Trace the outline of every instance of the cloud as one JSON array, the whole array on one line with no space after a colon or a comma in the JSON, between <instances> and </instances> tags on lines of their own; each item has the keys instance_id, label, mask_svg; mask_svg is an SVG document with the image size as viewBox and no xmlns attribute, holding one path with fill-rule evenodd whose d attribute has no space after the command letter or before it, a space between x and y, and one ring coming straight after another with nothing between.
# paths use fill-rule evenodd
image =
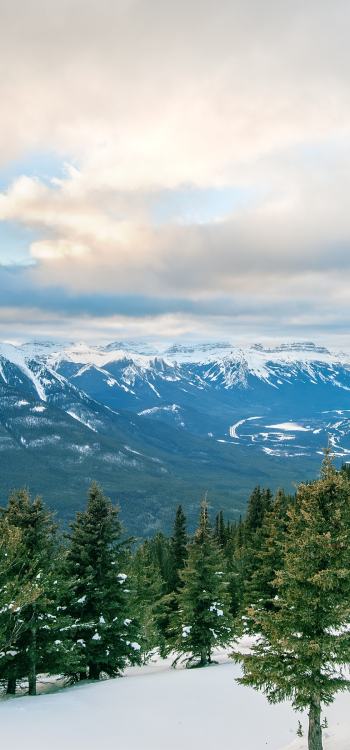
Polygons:
<instances>
[{"instance_id":1,"label":"cloud","mask_svg":"<svg viewBox=\"0 0 350 750\"><path fill-rule=\"evenodd\" d=\"M350 51L347 36L350 6L341 0L332 6L327 0L246 1L224 0L219 7L211 0L170 3L159 0L61 0L60 4L41 0L3 0L0 61L6 73L1 79L0 163L8 170L12 160L23 161L23 174L14 178L0 193L0 219L31 233L27 251L34 265L9 280L9 270L0 275L1 304L4 308L42 310L47 316L74 316L77 321L121 317L126 325L135 326L135 319L162 320L164 333L169 323L186 327L239 325L244 330L318 330L319 323L343 330L347 316L350 227L348 206L350 113L349 91ZM28 175L28 154L52 154L53 178Z\"/></svg>"},{"instance_id":2,"label":"cloud","mask_svg":"<svg viewBox=\"0 0 350 750\"><path fill-rule=\"evenodd\" d=\"M3 0L1 54L7 75L2 77L2 102L6 101L1 124L2 159L46 144L83 162L90 178L95 178L97 186L132 188L158 185L171 187L187 181L203 184L230 182L239 168L276 149L304 141L307 133L320 142L331 133L349 131L348 85L349 53L347 31L350 14L348 3L339 0L336 9L326 0L269 2L223 0L219 11L213 0L170 3L154 0L151 5L143 0L63 0L58 4L41 0Z\"/></svg>"}]
</instances>

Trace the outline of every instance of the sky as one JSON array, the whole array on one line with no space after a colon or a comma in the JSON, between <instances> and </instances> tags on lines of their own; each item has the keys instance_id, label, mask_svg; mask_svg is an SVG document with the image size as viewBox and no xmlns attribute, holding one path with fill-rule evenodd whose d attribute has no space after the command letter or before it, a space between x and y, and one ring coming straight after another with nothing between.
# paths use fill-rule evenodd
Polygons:
<instances>
[{"instance_id":1,"label":"sky","mask_svg":"<svg viewBox=\"0 0 350 750\"><path fill-rule=\"evenodd\" d=\"M350 350L350 24L349 0L180 0L0 0L0 340L46 339L104 341L125 338L230 340L234 342L308 340Z\"/></svg>"}]
</instances>

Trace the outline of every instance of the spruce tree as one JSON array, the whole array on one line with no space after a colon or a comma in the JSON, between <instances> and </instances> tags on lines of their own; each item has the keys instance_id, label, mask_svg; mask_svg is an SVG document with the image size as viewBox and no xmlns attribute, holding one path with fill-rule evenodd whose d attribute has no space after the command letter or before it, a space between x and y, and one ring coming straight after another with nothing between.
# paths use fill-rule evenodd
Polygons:
<instances>
[{"instance_id":1,"label":"spruce tree","mask_svg":"<svg viewBox=\"0 0 350 750\"><path fill-rule=\"evenodd\" d=\"M350 658L350 642L348 630L350 618L350 485L344 474L335 470L327 451L319 480L299 486L295 502L288 511L288 522L283 544L283 567L277 572L272 584L276 591L273 607L269 610L257 603L249 609L249 617L255 624L255 632L259 636L250 654L236 654L232 657L243 664L243 677L238 681L264 691L270 703L290 699L296 709L308 709L309 715L308 750L322 750L321 707L332 702L337 691L349 690L350 684L343 666L348 665Z\"/></svg>"},{"instance_id":2,"label":"spruce tree","mask_svg":"<svg viewBox=\"0 0 350 750\"><path fill-rule=\"evenodd\" d=\"M104 494L96 483L92 483L89 490L87 507L85 511L77 514L76 520L72 523L67 561L67 569L73 581L69 612L76 622L75 642L79 646L81 654L81 665L78 676L97 680L102 672L110 676L120 675L128 662L139 663L141 647L139 640L139 632L132 608L132 592L128 584L128 576L126 572L128 564L128 548L122 539L122 531L118 510Z\"/></svg>"},{"instance_id":3,"label":"spruce tree","mask_svg":"<svg viewBox=\"0 0 350 750\"><path fill-rule=\"evenodd\" d=\"M243 593L242 600L245 607L249 602L249 592L251 581L260 564L260 553L263 542L263 527L266 514L271 510L272 504L272 492L268 489L262 489L258 486L252 492L248 502L247 513L243 525L243 547L241 553L241 568L243 588Z\"/></svg>"},{"instance_id":4,"label":"spruce tree","mask_svg":"<svg viewBox=\"0 0 350 750\"><path fill-rule=\"evenodd\" d=\"M225 548L229 534L229 525L227 528L224 521L224 515L222 509L217 515L215 521L215 536L218 542L222 548Z\"/></svg>"},{"instance_id":5,"label":"spruce tree","mask_svg":"<svg viewBox=\"0 0 350 750\"><path fill-rule=\"evenodd\" d=\"M162 579L165 583L165 591L169 591L169 583L171 575L170 544L171 545L170 539L162 532L158 531L153 538L149 539L150 553L154 562L158 567Z\"/></svg>"},{"instance_id":6,"label":"spruce tree","mask_svg":"<svg viewBox=\"0 0 350 750\"><path fill-rule=\"evenodd\" d=\"M131 567L133 600L133 608L140 627L140 638L141 652L144 663L153 649L160 645L160 637L158 618L158 611L159 603L164 593L164 582L161 576L159 567L152 554L151 546L149 541L145 541L136 551L133 557Z\"/></svg>"},{"instance_id":7,"label":"spruce tree","mask_svg":"<svg viewBox=\"0 0 350 750\"><path fill-rule=\"evenodd\" d=\"M169 562L168 593L177 591L182 587L181 572L184 567L187 557L187 545L188 541L186 527L186 518L181 505L179 505L176 512L174 524L173 534L170 541Z\"/></svg>"},{"instance_id":8,"label":"spruce tree","mask_svg":"<svg viewBox=\"0 0 350 750\"><path fill-rule=\"evenodd\" d=\"M257 486L252 492L248 501L247 511L245 521L245 530L247 538L254 538L255 533L261 528L265 513L270 509L272 502L272 497L270 489L265 490Z\"/></svg>"},{"instance_id":9,"label":"spruce tree","mask_svg":"<svg viewBox=\"0 0 350 750\"><path fill-rule=\"evenodd\" d=\"M264 514L261 527L259 531L259 540L256 550L252 553L254 557L251 576L245 583L244 599L248 608L256 606L269 610L273 609L276 592L275 578L277 573L283 566L283 545L288 519L288 511L292 503L292 498L279 489L276 494L271 508ZM249 632L250 624L254 632L255 624L254 619L251 623L249 616L244 615L244 630Z\"/></svg>"},{"instance_id":10,"label":"spruce tree","mask_svg":"<svg viewBox=\"0 0 350 750\"><path fill-rule=\"evenodd\" d=\"M163 568L164 581L163 596L156 603L154 609L154 616L158 634L158 642L160 655L165 658L173 648L173 640L174 636L172 624L178 607L178 593L183 586L182 573L187 557L188 552L187 550L188 540L186 528L186 519L181 505L179 505L176 512L172 537L170 539L170 543L166 545L167 554L163 556L163 562L165 558L167 563Z\"/></svg>"},{"instance_id":11,"label":"spruce tree","mask_svg":"<svg viewBox=\"0 0 350 750\"><path fill-rule=\"evenodd\" d=\"M23 581L24 590L27 594L17 607L6 612L8 637L13 632L11 649L6 652L0 662L0 675L7 680L7 692L15 693L17 679L27 677L30 695L36 695L38 672L51 673L64 670L76 660L75 651L71 636L72 623L62 604L63 591L65 584L60 573L58 544L52 515L45 508L41 499L37 497L32 501L26 489L11 493L5 516L5 522L19 534L21 550L13 564L9 584L12 585L17 579Z\"/></svg>"},{"instance_id":12,"label":"spruce tree","mask_svg":"<svg viewBox=\"0 0 350 750\"><path fill-rule=\"evenodd\" d=\"M215 646L225 646L232 640L232 618L230 614L230 601L224 556L210 528L207 505L203 503L201 508L199 526L189 547L189 552L186 564L181 576L184 585L178 594L178 611L174 618L174 626L176 633L174 641L174 648L180 658L182 654L187 655L187 665L204 666L211 662L212 651Z\"/></svg>"},{"instance_id":13,"label":"spruce tree","mask_svg":"<svg viewBox=\"0 0 350 750\"><path fill-rule=\"evenodd\" d=\"M33 586L32 582L25 574L26 556L20 529L9 524L3 515L0 521L0 660L6 659L9 655L8 651L13 651L14 644L22 629L22 624L19 614L22 608L34 602L38 595L37 589ZM0 673L1 665L5 662L0 662Z\"/></svg>"},{"instance_id":14,"label":"spruce tree","mask_svg":"<svg viewBox=\"0 0 350 750\"><path fill-rule=\"evenodd\" d=\"M341 466L341 470L348 479L350 480L350 463L348 462L343 462Z\"/></svg>"},{"instance_id":15,"label":"spruce tree","mask_svg":"<svg viewBox=\"0 0 350 750\"><path fill-rule=\"evenodd\" d=\"M234 618L236 617L241 608L243 599L244 585L244 564L242 524L241 518L238 524L228 526L226 532L226 543L224 549L224 555L226 563L229 586L228 590L230 597L230 611Z\"/></svg>"}]
</instances>

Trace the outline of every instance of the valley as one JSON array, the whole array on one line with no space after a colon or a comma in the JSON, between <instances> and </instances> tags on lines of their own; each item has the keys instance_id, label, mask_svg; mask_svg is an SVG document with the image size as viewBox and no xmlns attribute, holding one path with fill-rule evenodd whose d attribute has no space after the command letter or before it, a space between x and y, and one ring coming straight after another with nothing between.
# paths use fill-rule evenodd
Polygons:
<instances>
[{"instance_id":1,"label":"valley","mask_svg":"<svg viewBox=\"0 0 350 750\"><path fill-rule=\"evenodd\" d=\"M41 492L65 523L83 503L89 482L95 478L121 506L125 522L131 533L148 534L159 528L169 528L175 504L183 502L191 523L195 520L200 499L206 492L214 510L223 507L231 518L238 518L244 509L248 495L257 483L275 489L281 484L291 491L295 483L318 473L323 448L329 444L337 462L346 461L350 453L350 357L345 354L336 354L308 342L289 344L267 349L259 345L239 349L227 343L155 347L143 342L117 342L102 346L40 342L17 346L0 344L0 490L3 503L12 487L26 485L34 492Z\"/></svg>"}]
</instances>

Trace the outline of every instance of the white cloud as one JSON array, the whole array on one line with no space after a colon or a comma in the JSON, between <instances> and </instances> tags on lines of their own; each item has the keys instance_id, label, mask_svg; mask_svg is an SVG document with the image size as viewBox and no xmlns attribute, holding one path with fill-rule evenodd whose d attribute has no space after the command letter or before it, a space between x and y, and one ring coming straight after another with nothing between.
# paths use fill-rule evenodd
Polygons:
<instances>
[{"instance_id":1,"label":"white cloud","mask_svg":"<svg viewBox=\"0 0 350 750\"><path fill-rule=\"evenodd\" d=\"M210 302L217 297L230 298L243 309L260 303L262 321L264 306L273 299L277 316L283 325L282 304L313 302L313 312L305 312L308 321L323 315L330 300L345 309L350 299L344 270L349 264L350 221L349 217L350 59L348 36L350 5L341 0L335 6L326 0L246 1L223 0L219 7L213 0L166 2L159 0L61 0L59 5L50 0L5 0L3 8L0 61L6 73L1 78L0 164L34 151L52 150L67 160L65 176L47 184L23 175L0 196L0 218L35 229L37 236L29 248L36 266L28 271L28 280L42 288L61 286L72 294L139 294ZM227 187L248 192L250 200L233 207L231 215L210 224L172 222L156 227L151 210L157 195L189 185L193 189Z\"/></svg>"}]
</instances>

